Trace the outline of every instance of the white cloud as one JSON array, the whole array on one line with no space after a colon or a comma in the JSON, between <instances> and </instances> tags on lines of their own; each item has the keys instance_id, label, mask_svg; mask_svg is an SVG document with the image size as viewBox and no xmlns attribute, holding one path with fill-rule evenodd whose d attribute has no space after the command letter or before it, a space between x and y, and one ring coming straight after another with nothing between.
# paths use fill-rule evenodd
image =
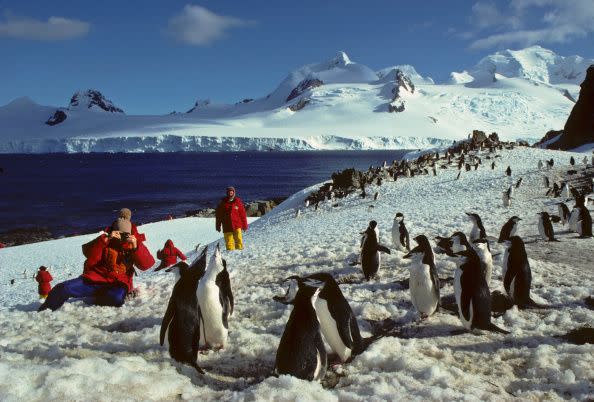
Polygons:
<instances>
[{"instance_id":1,"label":"white cloud","mask_svg":"<svg viewBox=\"0 0 594 402\"><path fill-rule=\"evenodd\" d=\"M5 12L4 19L0 19L0 37L19 39L45 41L57 41L73 39L84 36L90 31L90 24L83 21L58 17L49 17L47 21L42 21L27 17L15 16Z\"/></svg>"},{"instance_id":2,"label":"white cloud","mask_svg":"<svg viewBox=\"0 0 594 402\"><path fill-rule=\"evenodd\" d=\"M229 29L246 26L253 24L251 21L247 21L232 17L218 15L201 6L191 5L186 5L181 13L169 19L167 32L177 40L191 45L204 46L222 38Z\"/></svg>"},{"instance_id":3,"label":"white cloud","mask_svg":"<svg viewBox=\"0 0 594 402\"><path fill-rule=\"evenodd\" d=\"M490 34L475 40L470 44L470 48L481 49L509 45L527 46L544 43L567 43L577 38L585 37L594 32L594 0L510 0L508 12L501 12L491 3L478 2L472 7L473 15L478 21L473 21L478 31L493 30ZM504 32L500 28L506 25L511 30ZM489 17L494 21L499 23L491 23ZM534 22L534 16L539 17Z\"/></svg>"}]
</instances>

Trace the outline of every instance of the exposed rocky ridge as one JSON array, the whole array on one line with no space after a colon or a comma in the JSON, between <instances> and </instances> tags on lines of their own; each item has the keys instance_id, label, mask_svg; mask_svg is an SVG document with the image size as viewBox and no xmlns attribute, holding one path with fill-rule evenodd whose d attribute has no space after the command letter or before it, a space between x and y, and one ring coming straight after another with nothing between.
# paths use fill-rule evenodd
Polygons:
<instances>
[{"instance_id":1,"label":"exposed rocky ridge","mask_svg":"<svg viewBox=\"0 0 594 402\"><path fill-rule=\"evenodd\" d=\"M410 78L404 74L401 70L397 69L395 72L395 87L392 89L393 97L389 105L388 106L388 110L390 113L395 112L401 112L405 110L405 101L402 96L403 91L413 94L415 91L415 87Z\"/></svg>"},{"instance_id":2,"label":"exposed rocky ridge","mask_svg":"<svg viewBox=\"0 0 594 402\"><path fill-rule=\"evenodd\" d=\"M286 102L288 102L293 99L299 96L309 89L321 86L324 84L323 81L315 78L307 78L300 82L291 92L287 97Z\"/></svg>"},{"instance_id":3,"label":"exposed rocky ridge","mask_svg":"<svg viewBox=\"0 0 594 402\"><path fill-rule=\"evenodd\" d=\"M51 126L53 126L61 123L67 119L67 115L64 111L60 110L58 110L44 123Z\"/></svg>"},{"instance_id":4,"label":"exposed rocky ridge","mask_svg":"<svg viewBox=\"0 0 594 402\"><path fill-rule=\"evenodd\" d=\"M250 217L260 217L271 211L275 207L284 201L288 197L279 197L268 200L258 200L245 203L246 216ZM204 208L202 209L190 210L185 213L186 217L215 217L216 210L213 208Z\"/></svg>"},{"instance_id":5,"label":"exposed rocky ridge","mask_svg":"<svg viewBox=\"0 0 594 402\"><path fill-rule=\"evenodd\" d=\"M536 145L543 146L550 149L559 149L566 150L575 148L585 144L594 143L594 63L587 70L585 79L580 86L581 87L579 97L568 118L562 131L549 131ZM557 140L551 141L555 135L559 135Z\"/></svg>"},{"instance_id":6,"label":"exposed rocky ridge","mask_svg":"<svg viewBox=\"0 0 594 402\"><path fill-rule=\"evenodd\" d=\"M84 91L79 91L74 94L71 99L68 108L69 110L86 109L92 109L96 110L97 108L104 111L112 113L125 113L122 109L114 105L112 101L108 100L100 91L92 89L88 89Z\"/></svg>"}]
</instances>

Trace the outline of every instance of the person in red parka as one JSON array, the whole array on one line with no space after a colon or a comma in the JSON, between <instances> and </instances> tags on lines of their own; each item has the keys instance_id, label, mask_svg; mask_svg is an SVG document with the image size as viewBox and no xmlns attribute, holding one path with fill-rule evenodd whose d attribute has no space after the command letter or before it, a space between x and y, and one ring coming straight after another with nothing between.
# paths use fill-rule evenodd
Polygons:
<instances>
[{"instance_id":1,"label":"person in red parka","mask_svg":"<svg viewBox=\"0 0 594 402\"><path fill-rule=\"evenodd\" d=\"M51 290L51 282L53 278L50 273L45 266L39 267L35 280L38 282L38 291L40 298L46 299L48 295Z\"/></svg>"},{"instance_id":2,"label":"person in red parka","mask_svg":"<svg viewBox=\"0 0 594 402\"><path fill-rule=\"evenodd\" d=\"M178 256L182 261L186 261L187 257L177 248L174 245L171 239L168 239L165 244L162 250L157 250L157 258L162 261L157 270L159 270L171 266L177 263Z\"/></svg>"},{"instance_id":3,"label":"person in red parka","mask_svg":"<svg viewBox=\"0 0 594 402\"><path fill-rule=\"evenodd\" d=\"M92 241L83 245L82 250L86 260L84 264L83 274L77 278L60 283L53 288L44 303L40 306L39 311L48 309L55 310L59 308L71 297L84 297L90 304L119 307L124 304L126 295L133 290L133 284L134 266L143 271L153 266L155 261L149 250L144 246L145 236L139 233L136 227L131 221L131 211L124 207L120 212L118 219L98 237Z\"/></svg>"},{"instance_id":4,"label":"person in red parka","mask_svg":"<svg viewBox=\"0 0 594 402\"><path fill-rule=\"evenodd\" d=\"M239 250L243 249L242 230L247 232L248 226L245 208L240 198L236 196L235 187L228 187L226 192L227 196L221 200L216 210L216 223L215 221L216 230L220 232L222 228L224 235L225 242L227 250Z\"/></svg>"}]
</instances>

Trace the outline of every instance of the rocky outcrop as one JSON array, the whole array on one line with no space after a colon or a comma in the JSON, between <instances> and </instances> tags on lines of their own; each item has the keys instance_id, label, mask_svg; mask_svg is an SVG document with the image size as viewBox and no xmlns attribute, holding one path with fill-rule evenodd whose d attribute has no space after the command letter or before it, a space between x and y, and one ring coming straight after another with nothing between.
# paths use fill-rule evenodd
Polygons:
<instances>
[{"instance_id":1,"label":"rocky outcrop","mask_svg":"<svg viewBox=\"0 0 594 402\"><path fill-rule=\"evenodd\" d=\"M403 92L407 92L411 94L415 92L415 87L410 78L405 75L401 70L397 69L395 72L395 85L392 91L393 96L391 101L388 105L388 110L390 113L397 112L401 112L405 110L405 102L402 96Z\"/></svg>"},{"instance_id":2,"label":"rocky outcrop","mask_svg":"<svg viewBox=\"0 0 594 402\"><path fill-rule=\"evenodd\" d=\"M307 78L303 80L294 88L286 99L286 103L293 99L299 96L309 89L321 86L324 84L321 80L314 78Z\"/></svg>"},{"instance_id":3,"label":"rocky outcrop","mask_svg":"<svg viewBox=\"0 0 594 402\"><path fill-rule=\"evenodd\" d=\"M116 106L109 100L105 98L101 92L92 89L88 89L85 91L77 91L72 97L68 109L71 110L80 110L85 109L100 110L112 113L125 113L122 109Z\"/></svg>"},{"instance_id":4,"label":"rocky outcrop","mask_svg":"<svg viewBox=\"0 0 594 402\"><path fill-rule=\"evenodd\" d=\"M67 119L67 115L64 111L60 110L58 110L44 123L50 126L53 126L61 123Z\"/></svg>"},{"instance_id":5,"label":"rocky outcrop","mask_svg":"<svg viewBox=\"0 0 594 402\"><path fill-rule=\"evenodd\" d=\"M45 227L31 227L29 228L25 228L15 229L0 233L0 242L5 244L7 246L13 246L32 243L49 240L53 237L51 232Z\"/></svg>"},{"instance_id":6,"label":"rocky outcrop","mask_svg":"<svg viewBox=\"0 0 594 402\"><path fill-rule=\"evenodd\" d=\"M245 204L246 215L249 217L260 217L271 211L274 208L284 201L287 197L278 197L267 200L261 200L249 202ZM188 217L215 217L216 211L214 208L206 208L200 209L186 211L185 215Z\"/></svg>"},{"instance_id":7,"label":"rocky outcrop","mask_svg":"<svg viewBox=\"0 0 594 402\"><path fill-rule=\"evenodd\" d=\"M308 98L302 98L297 102L289 106L289 109L294 112L298 111L302 109L308 104L310 103L310 99Z\"/></svg>"},{"instance_id":8,"label":"rocky outcrop","mask_svg":"<svg viewBox=\"0 0 594 402\"><path fill-rule=\"evenodd\" d=\"M541 148L547 148L549 144L556 142L563 132L563 130L551 130L547 132L543 138L534 144L534 147Z\"/></svg>"},{"instance_id":9,"label":"rocky outcrop","mask_svg":"<svg viewBox=\"0 0 594 402\"><path fill-rule=\"evenodd\" d=\"M587 70L585 79L580 86L581 88L578 100L574 106L568 118L562 131L553 132L549 131L539 143L546 148L567 150L575 148L585 144L594 143L594 65L591 65ZM556 141L550 141L552 136L560 134Z\"/></svg>"},{"instance_id":10,"label":"rocky outcrop","mask_svg":"<svg viewBox=\"0 0 594 402\"><path fill-rule=\"evenodd\" d=\"M201 99L197 100L192 108L185 113L192 113L192 112L206 108L211 103L210 99Z\"/></svg>"}]
</instances>

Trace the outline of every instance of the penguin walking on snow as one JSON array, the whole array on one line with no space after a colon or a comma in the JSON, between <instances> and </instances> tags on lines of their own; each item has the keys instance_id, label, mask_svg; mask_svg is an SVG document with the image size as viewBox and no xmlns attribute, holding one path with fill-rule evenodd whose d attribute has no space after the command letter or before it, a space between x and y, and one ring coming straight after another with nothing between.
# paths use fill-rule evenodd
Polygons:
<instances>
[{"instance_id":1,"label":"penguin walking on snow","mask_svg":"<svg viewBox=\"0 0 594 402\"><path fill-rule=\"evenodd\" d=\"M402 213L398 212L394 218L392 229L392 240L394 247L401 251L410 251L410 246L409 234L404 222L404 217Z\"/></svg>"},{"instance_id":2,"label":"penguin walking on snow","mask_svg":"<svg viewBox=\"0 0 594 402\"><path fill-rule=\"evenodd\" d=\"M200 308L200 317L201 321L200 330L200 345L212 348L223 348L226 346L228 333L228 318L233 314L234 302L226 262L221 255L219 244L218 243L208 263L205 273L199 281L197 289L197 296Z\"/></svg>"},{"instance_id":3,"label":"penguin walking on snow","mask_svg":"<svg viewBox=\"0 0 594 402\"><path fill-rule=\"evenodd\" d=\"M506 250L502 262L502 273L504 289L514 304L520 308L533 307L541 307L531 299L530 294L532 276L530 267L523 240L518 236L512 236L506 243Z\"/></svg>"},{"instance_id":4,"label":"penguin walking on snow","mask_svg":"<svg viewBox=\"0 0 594 402\"><path fill-rule=\"evenodd\" d=\"M564 225L569 222L570 216L571 214L566 204L562 202L558 202L560 203L557 203L558 209L558 213L560 217L561 221L561 224Z\"/></svg>"},{"instance_id":5,"label":"penguin walking on snow","mask_svg":"<svg viewBox=\"0 0 594 402\"><path fill-rule=\"evenodd\" d=\"M515 236L518 230L518 223L522 219L516 216L512 216L503 226L500 232L498 243L502 243L508 240L512 237Z\"/></svg>"},{"instance_id":6,"label":"penguin walking on snow","mask_svg":"<svg viewBox=\"0 0 594 402\"><path fill-rule=\"evenodd\" d=\"M460 320L465 328L469 330L479 329L508 334L510 333L498 327L491 322L491 295L480 266L480 260L477 254L468 241L465 235L461 232L457 232L451 237L453 248L446 251L450 257L454 257L457 266L454 276L454 291Z\"/></svg>"},{"instance_id":7,"label":"penguin walking on snow","mask_svg":"<svg viewBox=\"0 0 594 402\"><path fill-rule=\"evenodd\" d=\"M390 250L386 247L379 244L379 238L377 226L377 221L371 220L368 227L363 234L361 242L361 259L362 269L366 280L368 281L378 273L381 262L381 257L380 252L384 252L390 254Z\"/></svg>"},{"instance_id":8,"label":"penguin walking on snow","mask_svg":"<svg viewBox=\"0 0 594 402\"><path fill-rule=\"evenodd\" d=\"M293 304L297 293L299 281L312 280L323 282L322 287L314 306L323 336L333 352L337 354L341 362L347 362L352 356L362 352L365 347L356 318L348 302L342 293L337 283L331 274L323 272L310 275L302 279L296 276L289 277L284 281L290 284L284 297L274 297L275 300L285 304Z\"/></svg>"},{"instance_id":9,"label":"penguin walking on snow","mask_svg":"<svg viewBox=\"0 0 594 402\"><path fill-rule=\"evenodd\" d=\"M410 275L409 286L412 304L420 314L422 320L435 313L440 303L440 290L438 274L435 265L433 253L427 240L427 243L422 242L414 248L407 254L403 258L412 260L409 267Z\"/></svg>"},{"instance_id":10,"label":"penguin walking on snow","mask_svg":"<svg viewBox=\"0 0 594 402\"><path fill-rule=\"evenodd\" d=\"M194 263L187 270L183 270L179 280L175 284L161 325L160 336L160 345L167 347L170 355L174 360L191 365L200 373L205 373L197 364L198 347L200 338L200 309L196 292L200 278L204 275L206 267L206 248Z\"/></svg>"},{"instance_id":11,"label":"penguin walking on snow","mask_svg":"<svg viewBox=\"0 0 594 402\"><path fill-rule=\"evenodd\" d=\"M504 207L510 207L511 205L511 198L512 200L511 193L511 185L510 188L502 193L502 202Z\"/></svg>"},{"instance_id":12,"label":"penguin walking on snow","mask_svg":"<svg viewBox=\"0 0 594 402\"><path fill-rule=\"evenodd\" d=\"M294 307L284 330L277 350L275 364L275 373L279 375L285 374L309 381L319 381L324 378L327 367L327 355L322 338L320 326L314 306L318 298L323 283L315 280L304 280L297 283L298 288L293 303Z\"/></svg>"},{"instance_id":13,"label":"penguin walking on snow","mask_svg":"<svg viewBox=\"0 0 594 402\"><path fill-rule=\"evenodd\" d=\"M519 188L522 182L523 178L521 176L516 183L515 186L516 189Z\"/></svg>"},{"instance_id":14,"label":"penguin walking on snow","mask_svg":"<svg viewBox=\"0 0 594 402\"><path fill-rule=\"evenodd\" d=\"M478 239L486 239L486 232L481 219L479 215L474 213L465 213L469 218L473 224L470 234L470 240L471 242Z\"/></svg>"},{"instance_id":15,"label":"penguin walking on snow","mask_svg":"<svg viewBox=\"0 0 594 402\"><path fill-rule=\"evenodd\" d=\"M558 241L555 236L552 224L548 213L543 211L543 212L538 213L539 217L538 227L539 233L544 240L549 241Z\"/></svg>"}]
</instances>

